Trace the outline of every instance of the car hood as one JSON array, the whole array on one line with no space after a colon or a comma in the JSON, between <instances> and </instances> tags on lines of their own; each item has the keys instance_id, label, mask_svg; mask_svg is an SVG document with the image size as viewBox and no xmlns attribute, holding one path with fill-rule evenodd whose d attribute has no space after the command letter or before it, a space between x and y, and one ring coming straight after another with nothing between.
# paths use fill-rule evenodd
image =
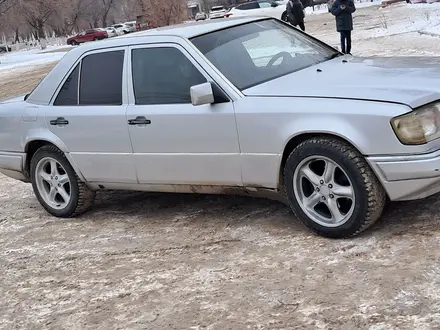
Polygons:
<instances>
[{"instance_id":1,"label":"car hood","mask_svg":"<svg viewBox=\"0 0 440 330\"><path fill-rule=\"evenodd\" d=\"M440 57L434 57L354 58L348 57L339 57L305 69L264 83L247 89L242 92L247 96L309 97L354 99L400 103L415 108L434 101L440 100Z\"/></svg>"}]
</instances>

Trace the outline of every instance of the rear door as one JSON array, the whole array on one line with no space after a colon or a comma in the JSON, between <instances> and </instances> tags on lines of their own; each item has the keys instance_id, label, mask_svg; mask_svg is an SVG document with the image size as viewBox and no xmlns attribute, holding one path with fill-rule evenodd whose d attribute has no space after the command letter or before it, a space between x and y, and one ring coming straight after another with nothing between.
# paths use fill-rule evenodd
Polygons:
<instances>
[{"instance_id":1,"label":"rear door","mask_svg":"<svg viewBox=\"0 0 440 330\"><path fill-rule=\"evenodd\" d=\"M132 160L132 149L126 121L127 93L126 89L127 83L125 72L126 48L115 48L86 53L75 65L61 84L59 90L54 96L51 105L46 108L46 119L49 129L63 141L70 153L73 160L87 181L92 182L133 183L137 182L135 170Z\"/></svg>"}]
</instances>

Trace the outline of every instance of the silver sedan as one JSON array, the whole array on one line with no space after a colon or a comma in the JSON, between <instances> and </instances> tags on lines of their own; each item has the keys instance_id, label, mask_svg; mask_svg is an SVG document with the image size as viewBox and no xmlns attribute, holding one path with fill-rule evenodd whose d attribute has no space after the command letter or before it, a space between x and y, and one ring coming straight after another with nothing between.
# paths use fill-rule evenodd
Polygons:
<instances>
[{"instance_id":1,"label":"silver sedan","mask_svg":"<svg viewBox=\"0 0 440 330\"><path fill-rule=\"evenodd\" d=\"M440 71L438 61L426 59L356 58L346 55L277 19L248 17L212 21L140 32L125 37L88 44L70 51L30 94L0 103L0 172L22 181L30 182L41 205L51 214L58 217L72 217L83 213L92 205L96 191L110 189L163 192L244 194L277 198L286 202L301 221L318 234L338 238L356 235L372 225L380 216L387 199L401 201L421 198L440 192Z\"/></svg>"}]
</instances>

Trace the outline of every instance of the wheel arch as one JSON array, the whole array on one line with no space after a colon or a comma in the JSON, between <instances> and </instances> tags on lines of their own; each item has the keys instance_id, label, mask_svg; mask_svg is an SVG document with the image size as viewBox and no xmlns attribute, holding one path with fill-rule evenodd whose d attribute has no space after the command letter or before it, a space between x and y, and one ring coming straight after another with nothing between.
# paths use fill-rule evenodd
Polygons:
<instances>
[{"instance_id":1,"label":"wheel arch","mask_svg":"<svg viewBox=\"0 0 440 330\"><path fill-rule=\"evenodd\" d=\"M70 164L77 174L81 181L86 182L82 174L79 170L69 153L67 151L67 147L62 143L55 143L49 139L43 138L33 138L35 139L28 140L25 146L24 150L26 154L26 157L24 165L24 171L26 176L30 179L30 166L31 160L35 153L42 147L47 145L51 145L57 148L62 151L65 155Z\"/></svg>"},{"instance_id":2,"label":"wheel arch","mask_svg":"<svg viewBox=\"0 0 440 330\"><path fill-rule=\"evenodd\" d=\"M283 151L281 155L280 165L278 169L278 186L281 191L284 185L283 182L284 171L284 167L289 156L294 149L303 142L312 138L321 137L326 137L340 140L350 145L362 155L363 154L357 145L350 140L337 134L333 133L318 131L313 131L309 132L303 132L293 136L288 140L284 147Z\"/></svg>"}]
</instances>

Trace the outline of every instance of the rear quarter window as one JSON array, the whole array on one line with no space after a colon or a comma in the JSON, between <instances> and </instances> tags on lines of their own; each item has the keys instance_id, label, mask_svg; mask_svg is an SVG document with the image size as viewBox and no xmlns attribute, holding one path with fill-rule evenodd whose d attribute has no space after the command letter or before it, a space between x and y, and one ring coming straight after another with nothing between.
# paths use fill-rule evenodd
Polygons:
<instances>
[{"instance_id":1,"label":"rear quarter window","mask_svg":"<svg viewBox=\"0 0 440 330\"><path fill-rule=\"evenodd\" d=\"M64 83L57 96L54 102L54 106L73 106L78 104L78 87L79 67L79 63L71 73Z\"/></svg>"}]
</instances>

